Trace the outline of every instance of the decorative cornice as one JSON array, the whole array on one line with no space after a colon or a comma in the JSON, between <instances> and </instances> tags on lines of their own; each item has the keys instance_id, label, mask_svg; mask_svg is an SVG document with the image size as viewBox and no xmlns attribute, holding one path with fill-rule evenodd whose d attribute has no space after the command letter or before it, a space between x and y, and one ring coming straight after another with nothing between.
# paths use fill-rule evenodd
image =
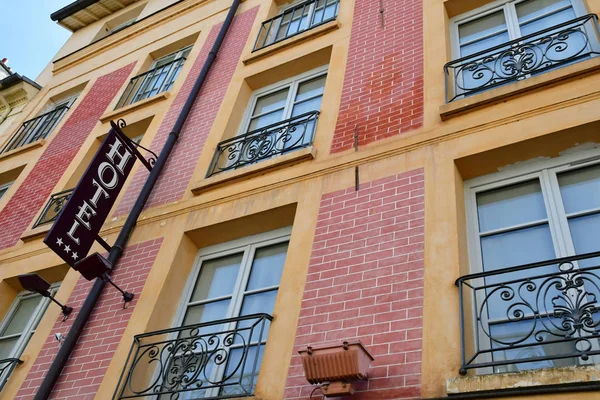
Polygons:
<instances>
[{"instance_id":1,"label":"decorative cornice","mask_svg":"<svg viewBox=\"0 0 600 400\"><path fill-rule=\"evenodd\" d=\"M101 39L58 59L54 61L53 73L57 74L67 69L77 65L103 52L122 44L122 43L158 26L174 19L181 14L188 12L206 3L215 0L181 0L168 6L157 12L146 17L116 33ZM208 18L225 10L228 6L213 14L209 15Z\"/></svg>"}]
</instances>

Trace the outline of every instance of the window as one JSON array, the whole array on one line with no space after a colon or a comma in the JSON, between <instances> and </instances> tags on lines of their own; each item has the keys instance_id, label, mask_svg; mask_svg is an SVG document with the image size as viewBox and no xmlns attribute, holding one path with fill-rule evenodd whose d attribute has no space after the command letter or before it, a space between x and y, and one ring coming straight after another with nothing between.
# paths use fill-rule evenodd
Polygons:
<instances>
[{"instance_id":1,"label":"window","mask_svg":"<svg viewBox=\"0 0 600 400\"><path fill-rule=\"evenodd\" d=\"M489 361L507 364L494 366L494 372L506 372L600 361L564 356L578 354L584 341L594 350L600 349L597 338L583 340L586 335L587 322L594 331L600 323L599 316L591 306L597 307L596 300L600 300L600 279L593 272L584 274L582 284L565 289L562 284L575 276L553 263L518 271L502 273L503 269L547 260L599 251L598 233L600 229L600 164L596 155L590 162L572 157L556 159L541 165L518 168L512 171L475 179L466 183L470 259L473 272L497 271L501 273L480 278L481 295L476 302L482 316L478 323L479 339L486 342L485 347L502 350L492 352ZM600 258L596 257L572 263L575 269L599 266ZM552 358L553 355L564 355L555 359L508 364L507 360L531 358ZM569 330L568 318L575 318L587 311L581 324ZM582 341L567 340L579 337Z\"/></svg>"},{"instance_id":2,"label":"window","mask_svg":"<svg viewBox=\"0 0 600 400\"><path fill-rule=\"evenodd\" d=\"M264 234L250 237L200 251L199 260L191 275L176 321L178 327L205 322L261 313L272 314L286 257L289 239L290 229L286 228ZM252 337L247 354L243 354L241 344L231 346L226 352L225 358L228 362L216 363L205 368L205 378L210 382L224 381L223 386L212 389L183 393L181 399L187 399L238 394L233 386L227 386L227 382L240 379L255 386L259 370L252 376L247 372L251 368L246 368L244 376L240 377L240 370L235 370L243 357L253 360L257 357L259 369L266 340L266 334L260 343ZM246 327L250 321L240 321L202 328L200 334L208 334ZM190 334L185 331L181 335Z\"/></svg>"},{"instance_id":3,"label":"window","mask_svg":"<svg viewBox=\"0 0 600 400\"><path fill-rule=\"evenodd\" d=\"M50 102L46 107L42 114L34 118L24 122L17 131L3 147L1 153L13 150L20 147L48 137L49 135L68 111L77 98L77 96L73 96L54 102Z\"/></svg>"},{"instance_id":4,"label":"window","mask_svg":"<svg viewBox=\"0 0 600 400\"><path fill-rule=\"evenodd\" d=\"M310 146L312 144L323 96L327 73L326 66L258 90L252 94L249 105L237 136L223 141L218 144L207 174L207 178L221 172L238 168Z\"/></svg>"},{"instance_id":5,"label":"window","mask_svg":"<svg viewBox=\"0 0 600 400\"><path fill-rule=\"evenodd\" d=\"M0 185L0 201L8 191L14 182L10 182L2 185Z\"/></svg>"},{"instance_id":6,"label":"window","mask_svg":"<svg viewBox=\"0 0 600 400\"><path fill-rule=\"evenodd\" d=\"M159 58L154 61L148 71L132 78L122 96L117 104L116 109L132 104L170 90L178 76L193 46L188 46L168 55Z\"/></svg>"},{"instance_id":7,"label":"window","mask_svg":"<svg viewBox=\"0 0 600 400\"><path fill-rule=\"evenodd\" d=\"M338 14L340 0L310 0L308 1L296 1L290 5L281 7L279 15L272 19L264 22L261 27L254 49L255 50L265 47L325 23L336 19Z\"/></svg>"},{"instance_id":8,"label":"window","mask_svg":"<svg viewBox=\"0 0 600 400\"><path fill-rule=\"evenodd\" d=\"M35 331L39 322L45 311L49 303L49 299L45 298L38 294L27 292L21 292L17 296L0 325L0 363L4 360L14 358L18 359ZM2 386L8 377L12 369L6 368L0 377L0 386ZM57 290L57 286L53 285L50 292L54 294ZM6 365L0 365L1 368Z\"/></svg>"},{"instance_id":9,"label":"window","mask_svg":"<svg viewBox=\"0 0 600 400\"><path fill-rule=\"evenodd\" d=\"M320 110L327 74L326 68L320 69L265 88L255 92L252 97L245 121L242 125L242 133L250 132L312 112ZM315 125L313 120L308 130L314 132Z\"/></svg>"},{"instance_id":10,"label":"window","mask_svg":"<svg viewBox=\"0 0 600 400\"><path fill-rule=\"evenodd\" d=\"M589 58L598 50L593 16L589 16L580 0L499 0L478 9L451 19L451 37L454 62L450 63L446 66L455 72L456 95L477 91L519 79L525 79L540 72L545 71ZM522 38L522 42L514 42Z\"/></svg>"}]
</instances>

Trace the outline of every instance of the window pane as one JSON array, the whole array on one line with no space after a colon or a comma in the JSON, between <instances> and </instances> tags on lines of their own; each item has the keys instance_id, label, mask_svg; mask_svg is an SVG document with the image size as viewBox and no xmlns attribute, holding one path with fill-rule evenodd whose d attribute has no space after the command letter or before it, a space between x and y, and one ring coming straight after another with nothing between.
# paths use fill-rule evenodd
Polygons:
<instances>
[{"instance_id":1,"label":"window pane","mask_svg":"<svg viewBox=\"0 0 600 400\"><path fill-rule=\"evenodd\" d=\"M11 356L12 351L17 342L19 338L20 337L16 337L10 339L0 340L0 359L10 358Z\"/></svg>"},{"instance_id":2,"label":"window pane","mask_svg":"<svg viewBox=\"0 0 600 400\"><path fill-rule=\"evenodd\" d=\"M326 78L326 76L322 76L308 81L303 82L299 86L295 101L297 102L312 97L323 94Z\"/></svg>"},{"instance_id":3,"label":"window pane","mask_svg":"<svg viewBox=\"0 0 600 400\"><path fill-rule=\"evenodd\" d=\"M267 292L263 292L245 296L240 314L240 316L243 316L260 313L264 313L272 315L278 291L276 290L272 290ZM264 325L264 330L262 323L257 323L257 319L252 319L250 320L240 321L238 324L238 329L247 328L247 331L241 331L241 337L245 343L249 341L253 343L260 341L264 342L267 339L271 321L265 320ZM249 328L254 325L253 329Z\"/></svg>"},{"instance_id":4,"label":"window pane","mask_svg":"<svg viewBox=\"0 0 600 400\"><path fill-rule=\"evenodd\" d=\"M600 166L591 166L593 167L584 168L573 171L563 173L558 175L558 180L565 211L568 214L580 211L600 208Z\"/></svg>"},{"instance_id":5,"label":"window pane","mask_svg":"<svg viewBox=\"0 0 600 400\"><path fill-rule=\"evenodd\" d=\"M229 395L227 396L238 395L245 396L254 392L264 352L264 345L259 348L256 345L246 349L242 348L231 350L224 376L225 382L234 385L228 386L223 386L220 392L221 396ZM238 381L241 384L233 384ZM244 358L245 349L247 354Z\"/></svg>"},{"instance_id":6,"label":"window pane","mask_svg":"<svg viewBox=\"0 0 600 400\"><path fill-rule=\"evenodd\" d=\"M253 290L265 287L275 286L279 285L287 252L288 242L258 249L256 251L248 283L246 290Z\"/></svg>"},{"instance_id":7,"label":"window pane","mask_svg":"<svg viewBox=\"0 0 600 400\"><path fill-rule=\"evenodd\" d=\"M522 2L515 5L519 22L520 24L525 21L529 20L553 13L560 9L567 7L571 8L570 0L528 0L523 2Z\"/></svg>"},{"instance_id":8,"label":"window pane","mask_svg":"<svg viewBox=\"0 0 600 400\"><path fill-rule=\"evenodd\" d=\"M249 132L280 122L283 120L283 109L278 111L277 111L254 118L251 119L248 131Z\"/></svg>"},{"instance_id":9,"label":"window pane","mask_svg":"<svg viewBox=\"0 0 600 400\"><path fill-rule=\"evenodd\" d=\"M284 107L287 99L289 88L286 88L281 90L274 93L259 97L254 108L252 115L257 115L266 113Z\"/></svg>"},{"instance_id":10,"label":"window pane","mask_svg":"<svg viewBox=\"0 0 600 400\"><path fill-rule=\"evenodd\" d=\"M517 266L524 264L552 259L555 257L549 226L545 224L543 225L490 236L482 238L481 242L484 270L488 271ZM523 271L515 273L515 277L528 275L532 271Z\"/></svg>"},{"instance_id":11,"label":"window pane","mask_svg":"<svg viewBox=\"0 0 600 400\"><path fill-rule=\"evenodd\" d=\"M41 296L32 296L20 301L18 306L16 310L12 316L10 321L2 333L2 336L4 336L21 333L23 332L27 324L33 315L39 303L42 298Z\"/></svg>"},{"instance_id":12,"label":"window pane","mask_svg":"<svg viewBox=\"0 0 600 400\"><path fill-rule=\"evenodd\" d=\"M202 263L200 275L197 280L190 302L193 302L223 296L227 296L232 294L242 259L243 253L240 253L206 261Z\"/></svg>"},{"instance_id":13,"label":"window pane","mask_svg":"<svg viewBox=\"0 0 600 400\"><path fill-rule=\"evenodd\" d=\"M600 242L598 239L598 233L600 230L600 214L595 214L569 219L569 226L573 241L576 254L583 254L600 250ZM578 261L580 267L590 267L600 265L599 258Z\"/></svg>"},{"instance_id":14,"label":"window pane","mask_svg":"<svg viewBox=\"0 0 600 400\"><path fill-rule=\"evenodd\" d=\"M507 28L503 11L500 11L493 13L466 23L460 24L458 28L460 41L459 40L460 45L477 40L494 33L498 33L501 31L505 31Z\"/></svg>"},{"instance_id":15,"label":"window pane","mask_svg":"<svg viewBox=\"0 0 600 400\"><path fill-rule=\"evenodd\" d=\"M0 188L0 199L2 199L2 198L6 193L9 190L10 186L5 186Z\"/></svg>"},{"instance_id":16,"label":"window pane","mask_svg":"<svg viewBox=\"0 0 600 400\"><path fill-rule=\"evenodd\" d=\"M292 116L296 116L315 111L320 111L321 104L322 100L322 97L318 97L295 104L292 112Z\"/></svg>"},{"instance_id":17,"label":"window pane","mask_svg":"<svg viewBox=\"0 0 600 400\"><path fill-rule=\"evenodd\" d=\"M461 52L460 56L465 57L482 51L487 50L499 45L506 43L510 40L509 36L507 32L501 33L487 38L470 43L470 44L461 46ZM493 68L493 64L489 64L485 63L491 68Z\"/></svg>"},{"instance_id":18,"label":"window pane","mask_svg":"<svg viewBox=\"0 0 600 400\"><path fill-rule=\"evenodd\" d=\"M545 341L550 341L559 340L560 337L549 334L545 330L536 335L529 336L533 326L534 320L526 320L518 323L512 323L494 324L489 328L493 338L500 342L493 342L492 348L508 347L509 343L528 344L535 345L537 336ZM576 349L574 343L557 343L541 345L523 348L510 349L494 352L494 361L512 360L539 357L550 357L556 355L561 355L575 353ZM526 370L577 365L578 363L576 358L567 358L563 359L528 362L517 364L513 364L495 367L495 372L499 373L510 372L516 372ZM553 318L552 322L545 318L544 319L549 326L562 323L561 321ZM541 323L537 321L538 326ZM520 341L527 337L524 341Z\"/></svg>"},{"instance_id":19,"label":"window pane","mask_svg":"<svg viewBox=\"0 0 600 400\"><path fill-rule=\"evenodd\" d=\"M477 194L477 201L480 232L484 232L497 229L521 224L533 221L545 219L547 216L543 198L539 181L536 180L500 189L497 189Z\"/></svg>"},{"instance_id":20,"label":"window pane","mask_svg":"<svg viewBox=\"0 0 600 400\"><path fill-rule=\"evenodd\" d=\"M521 24L521 35L524 36L534 33L538 32L545 29L550 28L573 19L575 18L575 14L572 8L567 9L536 20L528 23ZM583 35L573 35L578 36L575 40L583 40ZM573 41L573 39L566 38L567 42ZM580 45L579 49L582 47Z\"/></svg>"},{"instance_id":21,"label":"window pane","mask_svg":"<svg viewBox=\"0 0 600 400\"><path fill-rule=\"evenodd\" d=\"M188 307L184 320L182 324L183 326L223 319L227 318L230 300L223 300L221 301L206 304ZM215 332L222 330L222 325L213 325L201 329L199 333L204 334ZM180 336L189 336L189 331L183 331Z\"/></svg>"}]
</instances>

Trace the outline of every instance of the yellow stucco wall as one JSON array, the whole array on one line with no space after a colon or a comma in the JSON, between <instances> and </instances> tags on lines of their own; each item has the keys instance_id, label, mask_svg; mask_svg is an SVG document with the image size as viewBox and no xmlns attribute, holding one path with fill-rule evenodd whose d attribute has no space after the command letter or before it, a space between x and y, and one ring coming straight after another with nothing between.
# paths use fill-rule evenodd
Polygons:
<instances>
[{"instance_id":1,"label":"yellow stucco wall","mask_svg":"<svg viewBox=\"0 0 600 400\"><path fill-rule=\"evenodd\" d=\"M153 269L96 397L101 400L111 398L134 334L169 326L179 299L170 294L181 292L198 249L209 244L206 237L233 240L231 230L244 233L244 217L256 214L294 225L263 366L256 393L257 399L282 399L295 334L321 194L354 186L354 167L359 165L361 181L365 182L421 167L425 168L425 284L423 334L422 397L445 396L446 379L459 377L460 351L456 278L469 270L466 253L463 181L517 161L538 156L553 156L579 142L593 140L593 134L577 127L596 121L600 107L600 74L590 74L550 87L542 87L445 121L440 118L440 107L445 104L443 65L450 59L447 38L448 15L485 3L481 1L424 0L425 96L425 124L413 132L364 146L361 150L329 155L339 107L353 14L354 0L342 0L338 27L322 35L288 47L250 63L239 62L190 183L181 201L144 210L129 244L165 237ZM331 72L326 85L321 117L315 137L316 159L206 190L195 196L191 190L202 183L216 144L237 128L252 90L326 62ZM39 79L45 86L35 100L25 108L15 126L39 112L50 98L76 87L84 87L80 100L97 77L134 62L133 77L149 66L150 55L181 39L196 38L190 59L197 57L211 27L224 19L228 5L227 1L189 0L174 5L128 37L125 33L77 52L46 68ZM48 228L41 227L13 248L0 251L0 316L4 313L20 289L14 278L20 273L49 270L53 279L63 281L57 298L67 299L79 275L62 267L59 258L48 250L41 241ZM187 62L169 96L122 115L130 125L152 117L141 145L149 145L193 64ZM22 358L26 362L14 371L0 399L13 398L47 337L60 310L50 306ZM58 192L72 186L110 125L99 122L52 192ZM0 208L23 181L43 150L39 148L0 161L0 174L23 167L10 193L0 201ZM260 6L256 21L241 57L249 56L260 22L272 16L277 4L271 0L245 0L239 12ZM100 21L76 32L56 57L62 57L89 43L102 25ZM125 217L109 218L101 234L111 244L121 228ZM592 393L527 398L593 399L598 395ZM600 12L600 0L586 0L589 12ZM537 139L535 150L518 145L527 139ZM143 16L158 8L159 0L150 0ZM558 141L554 139L568 129L572 134Z\"/></svg>"}]
</instances>

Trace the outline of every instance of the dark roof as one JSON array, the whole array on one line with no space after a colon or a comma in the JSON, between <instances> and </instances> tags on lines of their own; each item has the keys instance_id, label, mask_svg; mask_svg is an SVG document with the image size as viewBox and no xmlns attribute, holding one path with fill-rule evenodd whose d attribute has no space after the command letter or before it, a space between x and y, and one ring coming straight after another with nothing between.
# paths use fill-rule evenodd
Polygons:
<instances>
[{"instance_id":1,"label":"dark roof","mask_svg":"<svg viewBox=\"0 0 600 400\"><path fill-rule=\"evenodd\" d=\"M91 5L100 1L101 0L77 0L71 3L55 12L51 14L51 19L54 21L59 21L72 15L82 10Z\"/></svg>"},{"instance_id":2,"label":"dark roof","mask_svg":"<svg viewBox=\"0 0 600 400\"><path fill-rule=\"evenodd\" d=\"M14 73L1 80L0 81L0 89L5 89L18 83L23 82L21 81L26 82L35 87L38 89L42 88L38 83L26 77L16 73Z\"/></svg>"}]
</instances>

